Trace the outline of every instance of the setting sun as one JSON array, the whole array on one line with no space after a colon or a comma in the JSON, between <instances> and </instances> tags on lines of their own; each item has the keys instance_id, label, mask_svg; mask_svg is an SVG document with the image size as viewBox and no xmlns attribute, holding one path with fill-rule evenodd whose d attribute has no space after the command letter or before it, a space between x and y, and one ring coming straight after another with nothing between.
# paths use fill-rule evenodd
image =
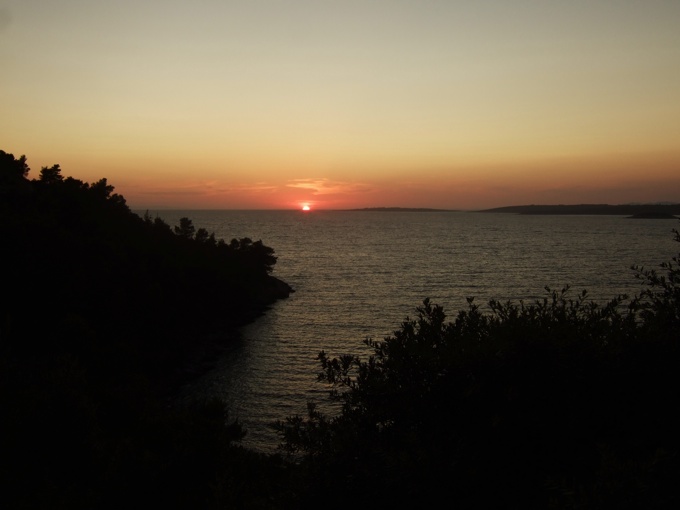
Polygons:
<instances>
[{"instance_id":1,"label":"setting sun","mask_svg":"<svg viewBox=\"0 0 680 510\"><path fill-rule=\"evenodd\" d=\"M58 163L73 177L91 183L105 177L135 210L204 209L320 211L380 207L432 208L471 210L526 204L680 202L680 117L678 49L680 45L680 1L531 2L527 0L471 2L373 2L243 1L194 3L156 0L111 2L104 12L95 1L65 0L50 11L35 9L36 2L14 0L0 3L0 55L3 65L0 111L9 122L0 122L1 149L16 155L28 154L34 173ZM49 74L51 87L42 86L44 74Z\"/></svg>"},{"instance_id":2,"label":"setting sun","mask_svg":"<svg viewBox=\"0 0 680 510\"><path fill-rule=\"evenodd\" d=\"M302 210L305 211L310 211L311 209L309 205L307 204L303 204L302 206Z\"/></svg>"}]
</instances>

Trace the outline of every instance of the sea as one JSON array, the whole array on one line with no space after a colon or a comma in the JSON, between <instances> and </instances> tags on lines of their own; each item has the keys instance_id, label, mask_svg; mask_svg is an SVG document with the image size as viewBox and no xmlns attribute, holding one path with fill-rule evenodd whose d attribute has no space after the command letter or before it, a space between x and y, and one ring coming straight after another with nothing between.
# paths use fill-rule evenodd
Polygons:
<instances>
[{"instance_id":1,"label":"sea","mask_svg":"<svg viewBox=\"0 0 680 510\"><path fill-rule=\"evenodd\" d=\"M370 353L362 341L367 338L381 340L391 335L407 317L416 317L416 308L427 298L443 307L450 319L468 306L468 297L486 311L490 299L527 303L547 297L546 287L557 290L569 286L568 296L575 298L585 289L590 299L603 304L620 294L635 295L642 290L641 282L633 276L632 264L654 269L678 254L680 246L673 239L672 229L679 227L677 220L641 219L603 215L522 215L503 213L431 211L306 211L164 210L148 212L175 226L183 216L225 240L248 237L273 248L278 259L272 274L294 287L290 297L277 302L255 321L242 329L240 339L228 346L212 370L186 387L182 398L216 397L227 403L230 419L237 419L248 433L241 444L258 452L275 453L281 440L271 424L290 416L306 414L307 402L315 402L324 412L334 412L328 401L328 387L316 380L320 367L317 357L322 350L331 355L350 354L367 357Z\"/></svg>"}]
</instances>

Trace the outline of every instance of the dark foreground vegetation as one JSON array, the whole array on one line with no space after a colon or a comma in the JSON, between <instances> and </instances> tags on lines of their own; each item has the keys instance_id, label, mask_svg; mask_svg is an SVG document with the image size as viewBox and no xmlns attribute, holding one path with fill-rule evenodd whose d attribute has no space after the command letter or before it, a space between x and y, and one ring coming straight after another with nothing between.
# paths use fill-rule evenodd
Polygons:
<instances>
[{"instance_id":1,"label":"dark foreground vegetation","mask_svg":"<svg viewBox=\"0 0 680 510\"><path fill-rule=\"evenodd\" d=\"M291 289L270 274L276 261L273 249L244 237L224 243L185 218L174 229L158 218L136 216L105 179L89 184L63 175L58 165L42 168L36 179L30 179L27 159L0 151L0 225L2 276L0 330L0 508L202 508L210 499L236 501L256 486L260 471L248 473L249 455L231 446L244 434L219 402L197 403L191 409L170 405L174 391L235 334L236 328L258 316L274 300L287 296ZM255 501L256 491L246 497Z\"/></svg>"},{"instance_id":2,"label":"dark foreground vegetation","mask_svg":"<svg viewBox=\"0 0 680 510\"><path fill-rule=\"evenodd\" d=\"M4 275L0 327L0 504L5 508L424 508L444 505L453 508L677 508L680 479L678 403L680 399L680 265L677 257L656 270L633 268L646 287L638 297L616 297L603 307L589 301L586 294L547 290L547 299L533 303L490 303L491 312L483 313L471 299L468 307L449 319L440 307L426 300L390 339L367 342L374 352L368 359L320 354L320 381L328 385L340 411L327 417L310 404L308 416L283 418L277 425L282 437L282 455L263 456L237 446L243 432L218 401L177 406L168 391L182 382L187 361L211 350L215 333L238 325L275 297L268 276L275 259L270 249L247 240L219 243L185 219L173 232L163 221L133 216L105 180L91 185L61 177L58 167L43 168L39 179L28 181L25 160L0 152L0 218Z\"/></svg>"}]
</instances>

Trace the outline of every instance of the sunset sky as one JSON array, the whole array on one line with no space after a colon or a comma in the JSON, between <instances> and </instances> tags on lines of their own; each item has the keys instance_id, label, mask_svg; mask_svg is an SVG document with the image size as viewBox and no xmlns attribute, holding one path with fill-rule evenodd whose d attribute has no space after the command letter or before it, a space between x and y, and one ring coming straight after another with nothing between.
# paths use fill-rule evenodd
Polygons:
<instances>
[{"instance_id":1,"label":"sunset sky","mask_svg":"<svg viewBox=\"0 0 680 510\"><path fill-rule=\"evenodd\" d=\"M143 0L0 0L0 149L18 156L25 153L35 179L41 167L59 163L65 175L92 182L105 176L132 208L274 209L299 207L306 202L316 209L389 206L470 209L522 204L680 201L680 0L479 0L475 1L327 0Z\"/></svg>"}]
</instances>

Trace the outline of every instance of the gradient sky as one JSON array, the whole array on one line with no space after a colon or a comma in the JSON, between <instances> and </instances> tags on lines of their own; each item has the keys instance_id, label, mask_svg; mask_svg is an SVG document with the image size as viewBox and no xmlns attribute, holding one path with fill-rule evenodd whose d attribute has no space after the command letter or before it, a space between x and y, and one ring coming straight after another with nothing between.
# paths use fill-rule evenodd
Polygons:
<instances>
[{"instance_id":1,"label":"gradient sky","mask_svg":"<svg viewBox=\"0 0 680 510\"><path fill-rule=\"evenodd\" d=\"M306 201L318 208L397 206L469 209L532 203L610 203L680 201L680 0L478 0L474 1L120 0L0 0L0 150L28 157L34 179L42 166L60 163L64 174L90 182L106 177L132 208L296 208Z\"/></svg>"}]
</instances>

